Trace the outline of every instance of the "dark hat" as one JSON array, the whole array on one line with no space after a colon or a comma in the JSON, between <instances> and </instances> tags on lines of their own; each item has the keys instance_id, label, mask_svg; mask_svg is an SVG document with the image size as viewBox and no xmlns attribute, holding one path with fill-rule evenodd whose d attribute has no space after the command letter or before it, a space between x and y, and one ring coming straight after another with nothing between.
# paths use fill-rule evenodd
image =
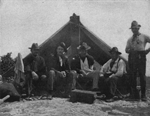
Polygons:
<instances>
[{"instance_id":1,"label":"dark hat","mask_svg":"<svg viewBox=\"0 0 150 116\"><path fill-rule=\"evenodd\" d=\"M114 47L108 52L113 53L114 52L118 54L122 54L123 53L119 52L117 47Z\"/></svg>"},{"instance_id":2,"label":"dark hat","mask_svg":"<svg viewBox=\"0 0 150 116\"><path fill-rule=\"evenodd\" d=\"M140 28L142 26L140 25L139 25L137 21L132 21L131 26L129 29L136 28Z\"/></svg>"},{"instance_id":3,"label":"dark hat","mask_svg":"<svg viewBox=\"0 0 150 116\"><path fill-rule=\"evenodd\" d=\"M67 52L66 44L63 42L62 42L58 45L60 46L65 50L63 51Z\"/></svg>"},{"instance_id":4,"label":"dark hat","mask_svg":"<svg viewBox=\"0 0 150 116\"><path fill-rule=\"evenodd\" d=\"M39 51L39 47L37 43L33 43L31 47L28 48L31 49L38 49Z\"/></svg>"},{"instance_id":5,"label":"dark hat","mask_svg":"<svg viewBox=\"0 0 150 116\"><path fill-rule=\"evenodd\" d=\"M86 44L88 43L82 42L83 43L76 48L79 50L88 50L92 48L88 45Z\"/></svg>"}]
</instances>

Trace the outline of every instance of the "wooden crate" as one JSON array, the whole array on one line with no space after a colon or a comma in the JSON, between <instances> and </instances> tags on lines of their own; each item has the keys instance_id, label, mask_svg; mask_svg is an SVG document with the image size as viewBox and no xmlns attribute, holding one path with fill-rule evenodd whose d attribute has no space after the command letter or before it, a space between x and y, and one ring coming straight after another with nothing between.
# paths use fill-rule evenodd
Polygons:
<instances>
[{"instance_id":1,"label":"wooden crate","mask_svg":"<svg viewBox=\"0 0 150 116\"><path fill-rule=\"evenodd\" d=\"M96 93L91 91L79 90L75 89L77 90L72 90L70 100L72 102L80 102L92 104L96 98Z\"/></svg>"}]
</instances>

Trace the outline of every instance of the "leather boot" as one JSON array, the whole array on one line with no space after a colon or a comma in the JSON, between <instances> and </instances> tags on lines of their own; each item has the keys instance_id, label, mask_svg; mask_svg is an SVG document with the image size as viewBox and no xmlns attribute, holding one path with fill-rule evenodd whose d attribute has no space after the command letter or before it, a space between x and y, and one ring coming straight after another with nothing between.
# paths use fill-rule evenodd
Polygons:
<instances>
[{"instance_id":1,"label":"leather boot","mask_svg":"<svg viewBox=\"0 0 150 116\"><path fill-rule=\"evenodd\" d=\"M140 100L140 91L139 91L136 89L134 89L134 99L136 100Z\"/></svg>"}]
</instances>

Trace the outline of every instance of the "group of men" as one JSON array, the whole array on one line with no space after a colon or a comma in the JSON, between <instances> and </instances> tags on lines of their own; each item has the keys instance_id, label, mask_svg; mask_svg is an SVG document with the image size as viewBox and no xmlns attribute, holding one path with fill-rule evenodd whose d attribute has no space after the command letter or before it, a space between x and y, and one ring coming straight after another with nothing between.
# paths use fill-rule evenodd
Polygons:
<instances>
[{"instance_id":1,"label":"group of men","mask_svg":"<svg viewBox=\"0 0 150 116\"><path fill-rule=\"evenodd\" d=\"M116 93L117 85L124 76L128 73L129 77L130 89L131 87L130 94L130 98L133 99L140 99L138 98L137 97L137 82L136 84L137 75L137 73L140 78L141 88L141 100L146 101L146 79L145 75L146 67L146 54L150 52L150 48L146 50L145 51L146 42L150 43L150 37L140 33L139 30L141 26L136 21L132 21L130 30L131 29L133 33L133 36L127 41L127 45L125 50L129 55L128 60L129 70L127 73L126 66L127 68L125 61L121 58L120 57L121 52L119 52L117 47L114 47L109 51L111 55L111 59L105 63L102 67L100 71L98 71L94 70L94 58L87 53L87 52L90 48L90 46L89 46L84 42L80 45L77 47L78 53L79 54L75 55L70 64L66 54L67 50L65 43L62 42L58 45L51 61L53 65L48 70L46 67L45 60L38 54L39 52L39 48L38 44L34 43L29 49L31 49L31 54L26 58L24 62L25 68L26 82L28 83L33 80L34 84L44 81L48 92L47 96L43 96L43 98L46 97L48 99L52 99L52 95L54 91L54 89L58 87L59 85L59 89L64 88L65 90L66 95L69 95L71 91L72 90L76 88L76 81L81 82L79 81L85 82L90 79L92 80L92 86L91 90L94 91L101 90L101 92L105 94L106 98L108 101L112 101Z\"/></svg>"}]
</instances>

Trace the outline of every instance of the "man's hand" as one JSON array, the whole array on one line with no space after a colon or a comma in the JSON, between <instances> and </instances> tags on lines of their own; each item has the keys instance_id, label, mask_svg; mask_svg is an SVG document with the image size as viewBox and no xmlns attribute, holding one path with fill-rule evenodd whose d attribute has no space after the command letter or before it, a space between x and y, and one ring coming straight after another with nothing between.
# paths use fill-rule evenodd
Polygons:
<instances>
[{"instance_id":1,"label":"man's hand","mask_svg":"<svg viewBox=\"0 0 150 116\"><path fill-rule=\"evenodd\" d=\"M132 47L128 48L126 48L126 53L131 53L131 54L135 52L134 48Z\"/></svg>"},{"instance_id":2,"label":"man's hand","mask_svg":"<svg viewBox=\"0 0 150 116\"><path fill-rule=\"evenodd\" d=\"M93 70L91 69L84 69L84 71L89 72L93 72Z\"/></svg>"},{"instance_id":3,"label":"man's hand","mask_svg":"<svg viewBox=\"0 0 150 116\"><path fill-rule=\"evenodd\" d=\"M110 78L114 77L114 74L113 74L108 77Z\"/></svg>"},{"instance_id":4,"label":"man's hand","mask_svg":"<svg viewBox=\"0 0 150 116\"><path fill-rule=\"evenodd\" d=\"M65 77L66 77L66 72L65 71L61 71L62 76Z\"/></svg>"},{"instance_id":5,"label":"man's hand","mask_svg":"<svg viewBox=\"0 0 150 116\"><path fill-rule=\"evenodd\" d=\"M38 80L39 78L39 77L33 70L32 73L33 80Z\"/></svg>"},{"instance_id":6,"label":"man's hand","mask_svg":"<svg viewBox=\"0 0 150 116\"><path fill-rule=\"evenodd\" d=\"M110 72L106 72L107 75L108 73L108 75L113 73L109 71Z\"/></svg>"},{"instance_id":7,"label":"man's hand","mask_svg":"<svg viewBox=\"0 0 150 116\"><path fill-rule=\"evenodd\" d=\"M88 74L83 70L80 70L80 73L84 75L84 76Z\"/></svg>"},{"instance_id":8,"label":"man's hand","mask_svg":"<svg viewBox=\"0 0 150 116\"><path fill-rule=\"evenodd\" d=\"M145 54L147 55L150 51L150 49L149 47L146 51L145 49Z\"/></svg>"},{"instance_id":9,"label":"man's hand","mask_svg":"<svg viewBox=\"0 0 150 116\"><path fill-rule=\"evenodd\" d=\"M41 78L43 80L47 79L46 78L46 75L42 75Z\"/></svg>"},{"instance_id":10,"label":"man's hand","mask_svg":"<svg viewBox=\"0 0 150 116\"><path fill-rule=\"evenodd\" d=\"M98 75L101 77L103 77L105 75L101 73L101 74Z\"/></svg>"}]
</instances>

